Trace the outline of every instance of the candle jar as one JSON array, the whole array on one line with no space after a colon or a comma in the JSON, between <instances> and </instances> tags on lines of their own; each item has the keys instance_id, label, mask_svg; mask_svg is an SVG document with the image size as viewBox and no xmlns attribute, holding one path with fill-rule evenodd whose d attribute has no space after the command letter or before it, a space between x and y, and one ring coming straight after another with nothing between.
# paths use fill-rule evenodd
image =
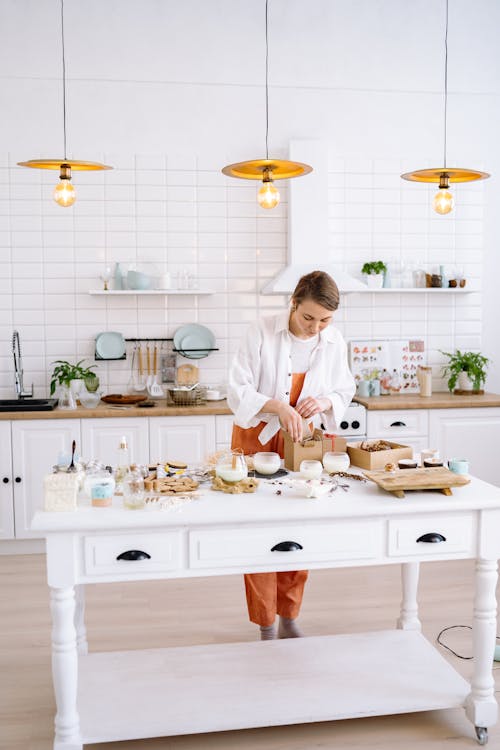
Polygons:
<instances>
[{"instance_id":1,"label":"candle jar","mask_svg":"<svg viewBox=\"0 0 500 750\"><path fill-rule=\"evenodd\" d=\"M141 471L135 469L129 471L125 476L122 481L123 503L125 508L132 509L139 509L145 507L144 490L144 480Z\"/></svg>"},{"instance_id":2,"label":"candle jar","mask_svg":"<svg viewBox=\"0 0 500 750\"><path fill-rule=\"evenodd\" d=\"M270 475L275 473L281 468L281 459L278 453L274 452L259 452L254 455L254 467L257 472L261 474Z\"/></svg>"},{"instance_id":3,"label":"candle jar","mask_svg":"<svg viewBox=\"0 0 500 750\"><path fill-rule=\"evenodd\" d=\"M89 480L90 488L91 504L95 507L102 507L111 506L115 488L115 481L113 476L107 471L101 471L91 475Z\"/></svg>"},{"instance_id":4,"label":"candle jar","mask_svg":"<svg viewBox=\"0 0 500 750\"><path fill-rule=\"evenodd\" d=\"M323 456L323 467L328 473L346 471L350 465L350 459L348 454L344 452L335 452L326 452Z\"/></svg>"},{"instance_id":5,"label":"candle jar","mask_svg":"<svg viewBox=\"0 0 500 750\"><path fill-rule=\"evenodd\" d=\"M240 481L248 476L248 470L244 455L238 451L231 451L222 455L217 462L215 471L217 476L227 483L233 484Z\"/></svg>"},{"instance_id":6,"label":"candle jar","mask_svg":"<svg viewBox=\"0 0 500 750\"><path fill-rule=\"evenodd\" d=\"M321 476L323 470L323 466L320 460L303 460L300 464L300 473L303 478L308 479L319 479Z\"/></svg>"}]
</instances>

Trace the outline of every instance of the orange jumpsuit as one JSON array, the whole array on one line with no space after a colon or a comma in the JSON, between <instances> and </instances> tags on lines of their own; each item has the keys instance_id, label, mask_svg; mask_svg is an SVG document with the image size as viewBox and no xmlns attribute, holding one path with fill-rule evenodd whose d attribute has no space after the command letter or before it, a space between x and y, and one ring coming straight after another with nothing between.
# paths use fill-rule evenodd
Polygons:
<instances>
[{"instance_id":1,"label":"orange jumpsuit","mask_svg":"<svg viewBox=\"0 0 500 750\"><path fill-rule=\"evenodd\" d=\"M308 576L308 571L291 571L245 574L244 578L248 611L250 620L256 624L264 627L272 625L275 620L276 614L289 619L296 619L299 613L303 595L304 586ZM234 424L232 435L232 449L241 449L247 455L262 451L270 451L277 452L283 458L284 441L280 431L275 435L264 445L259 442L258 436L267 423L262 421L257 426L245 429ZM290 405L294 407L299 400L305 377L305 373L293 373L290 395Z\"/></svg>"}]
</instances>

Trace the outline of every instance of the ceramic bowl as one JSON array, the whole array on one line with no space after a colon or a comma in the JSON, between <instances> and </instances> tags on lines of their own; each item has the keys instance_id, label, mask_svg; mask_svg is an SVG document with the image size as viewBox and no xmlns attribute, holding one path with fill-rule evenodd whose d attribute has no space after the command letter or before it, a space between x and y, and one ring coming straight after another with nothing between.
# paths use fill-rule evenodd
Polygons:
<instances>
[{"instance_id":1,"label":"ceramic bowl","mask_svg":"<svg viewBox=\"0 0 500 750\"><path fill-rule=\"evenodd\" d=\"M127 274L127 285L129 289L136 290L146 290L151 288L152 284L152 280L150 276L142 272L133 270L129 270Z\"/></svg>"}]
</instances>

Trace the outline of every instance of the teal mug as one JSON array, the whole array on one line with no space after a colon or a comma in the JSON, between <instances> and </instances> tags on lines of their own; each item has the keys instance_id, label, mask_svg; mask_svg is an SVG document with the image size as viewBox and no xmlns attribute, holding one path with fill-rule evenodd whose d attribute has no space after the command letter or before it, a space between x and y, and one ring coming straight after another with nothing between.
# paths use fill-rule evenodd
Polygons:
<instances>
[{"instance_id":1,"label":"teal mug","mask_svg":"<svg viewBox=\"0 0 500 750\"><path fill-rule=\"evenodd\" d=\"M360 380L357 386L357 392L358 396L363 397L369 397L370 395L370 385L369 381L365 380Z\"/></svg>"},{"instance_id":2,"label":"teal mug","mask_svg":"<svg viewBox=\"0 0 500 750\"><path fill-rule=\"evenodd\" d=\"M448 461L448 468L453 472L457 474L464 475L469 474L469 462L465 459L457 458L453 458Z\"/></svg>"}]
</instances>

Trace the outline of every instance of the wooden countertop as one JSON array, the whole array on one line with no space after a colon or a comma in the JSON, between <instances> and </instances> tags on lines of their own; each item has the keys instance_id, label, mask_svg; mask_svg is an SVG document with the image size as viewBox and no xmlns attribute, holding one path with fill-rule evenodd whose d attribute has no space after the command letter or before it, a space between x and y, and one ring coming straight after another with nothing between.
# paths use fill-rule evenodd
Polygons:
<instances>
[{"instance_id":1,"label":"wooden countertop","mask_svg":"<svg viewBox=\"0 0 500 750\"><path fill-rule=\"evenodd\" d=\"M352 400L365 406L368 410L431 409L469 408L480 407L500 407L500 395L489 393L481 395L456 395L446 391L433 393L431 397L422 397L418 395L392 395L363 398L356 395Z\"/></svg>"},{"instance_id":2,"label":"wooden countertop","mask_svg":"<svg viewBox=\"0 0 500 750\"><path fill-rule=\"evenodd\" d=\"M195 406L166 406L164 399L149 408L141 408L134 406L117 406L101 403L94 409L88 409L81 406L71 410L57 408L52 411L0 412L0 420L39 420L95 418L147 417L178 416L232 415L232 413L225 400L209 402Z\"/></svg>"}]
</instances>

